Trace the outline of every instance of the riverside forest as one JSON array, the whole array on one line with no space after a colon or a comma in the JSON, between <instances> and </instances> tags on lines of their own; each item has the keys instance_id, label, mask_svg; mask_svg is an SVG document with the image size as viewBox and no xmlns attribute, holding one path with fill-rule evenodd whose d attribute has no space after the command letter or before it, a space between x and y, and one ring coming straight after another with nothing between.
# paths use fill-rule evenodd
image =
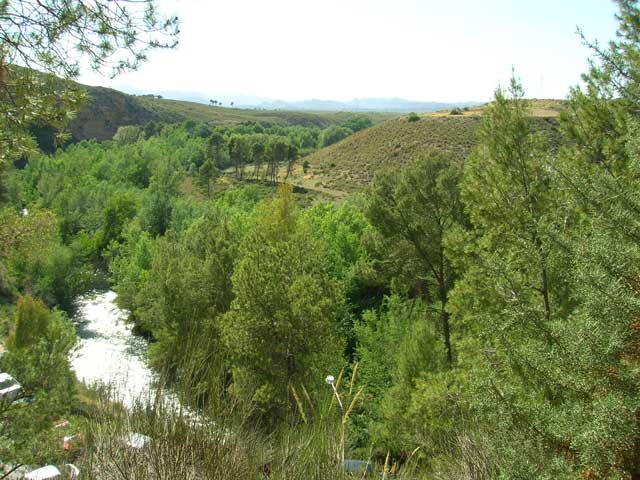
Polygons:
<instances>
[{"instance_id":1,"label":"riverside forest","mask_svg":"<svg viewBox=\"0 0 640 480\"><path fill-rule=\"evenodd\" d=\"M154 1L0 0L0 479L67 478L122 480L163 479L333 480L363 478L445 480L533 479L640 480L640 6L633 0L617 0L617 37L606 45L583 39L591 51L591 64L564 100L530 100L516 68L509 84L497 87L490 102L425 113L343 112L296 112L201 104L85 86L77 82L81 68L107 69L114 76L140 68L150 52L175 49L180 35L178 17L164 16ZM121 375L118 382L95 373L110 365Z\"/></svg>"}]
</instances>

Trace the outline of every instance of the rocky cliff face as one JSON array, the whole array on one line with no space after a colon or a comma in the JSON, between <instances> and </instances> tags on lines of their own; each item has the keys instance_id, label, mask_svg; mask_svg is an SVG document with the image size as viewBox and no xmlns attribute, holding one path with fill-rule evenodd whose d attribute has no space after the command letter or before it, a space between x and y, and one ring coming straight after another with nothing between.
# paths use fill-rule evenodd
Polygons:
<instances>
[{"instance_id":1,"label":"rocky cliff face","mask_svg":"<svg viewBox=\"0 0 640 480\"><path fill-rule=\"evenodd\" d=\"M119 127L124 125L145 124L151 121L174 122L184 120L178 115L173 115L164 111L155 111L144 106L140 100L134 96L123 93L116 90L100 87L85 87L89 94L87 102L70 124L69 128L74 141L86 139L106 140L111 139Z\"/></svg>"}]
</instances>

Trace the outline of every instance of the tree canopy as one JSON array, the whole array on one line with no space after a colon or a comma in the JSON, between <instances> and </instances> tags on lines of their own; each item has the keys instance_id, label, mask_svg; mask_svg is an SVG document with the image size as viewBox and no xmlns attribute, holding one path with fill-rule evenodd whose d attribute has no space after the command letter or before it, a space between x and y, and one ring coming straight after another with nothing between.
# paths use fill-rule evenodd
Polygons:
<instances>
[{"instance_id":1,"label":"tree canopy","mask_svg":"<svg viewBox=\"0 0 640 480\"><path fill-rule=\"evenodd\" d=\"M110 1L96 0L89 2L61 0L34 1L30 0L11 1L3 0L0 4L0 176L10 162L34 150L35 144L29 132L30 127L41 125L51 126L60 133L69 119L78 109L84 94L77 87L65 81L77 78L85 62L93 70L109 71L112 76L137 68L152 48L174 48L177 44L178 18L161 16L154 0L134 1L130 0Z\"/></svg>"}]
</instances>

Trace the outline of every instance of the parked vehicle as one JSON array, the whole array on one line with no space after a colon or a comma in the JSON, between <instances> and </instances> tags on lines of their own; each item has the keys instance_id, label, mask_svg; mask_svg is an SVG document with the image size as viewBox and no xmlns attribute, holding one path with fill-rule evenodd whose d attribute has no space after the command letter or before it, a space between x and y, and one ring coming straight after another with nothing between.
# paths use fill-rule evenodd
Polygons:
<instances>
[{"instance_id":1,"label":"parked vehicle","mask_svg":"<svg viewBox=\"0 0 640 480\"><path fill-rule=\"evenodd\" d=\"M22 392L22 386L10 375L6 373L0 373L0 401L12 401L16 399Z\"/></svg>"},{"instance_id":2,"label":"parked vehicle","mask_svg":"<svg viewBox=\"0 0 640 480\"><path fill-rule=\"evenodd\" d=\"M52 480L75 479L79 478L80 470L74 464L67 464L62 467L62 471L57 467L53 465L48 465L37 469L25 474L24 480Z\"/></svg>"},{"instance_id":3,"label":"parked vehicle","mask_svg":"<svg viewBox=\"0 0 640 480\"><path fill-rule=\"evenodd\" d=\"M47 465L47 466L39 468L28 473L24 477L25 480L45 480L60 479L62 474L58 468L52 465Z\"/></svg>"}]
</instances>

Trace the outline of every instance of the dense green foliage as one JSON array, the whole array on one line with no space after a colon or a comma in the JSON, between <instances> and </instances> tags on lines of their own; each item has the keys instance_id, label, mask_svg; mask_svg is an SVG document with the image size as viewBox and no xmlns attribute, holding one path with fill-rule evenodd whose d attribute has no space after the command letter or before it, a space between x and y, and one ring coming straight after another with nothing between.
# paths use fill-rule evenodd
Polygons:
<instances>
[{"instance_id":1,"label":"dense green foliage","mask_svg":"<svg viewBox=\"0 0 640 480\"><path fill-rule=\"evenodd\" d=\"M69 413L73 404L73 396L75 392L75 379L69 367L69 354L76 341L75 329L61 311L51 311L40 301L26 294L17 303L14 328L8 342L9 351L0 357L0 371L9 371L15 378L19 378L25 393L35 400L27 405L12 404L0 400L0 454L3 458L18 459L24 463L47 461L54 456L57 445L49 432L52 419Z\"/></svg>"},{"instance_id":2,"label":"dense green foliage","mask_svg":"<svg viewBox=\"0 0 640 480\"><path fill-rule=\"evenodd\" d=\"M336 312L341 302L338 284L329 276L322 245L314 239L308 226L301 224L296 217L290 187L284 186L278 199L261 211L254 229L247 234L240 246L240 258L232 277L234 299L223 321L225 344L229 348L235 389L238 394L253 401L257 408L275 418L287 411L288 386L303 383L308 387L317 387L326 371L335 371L339 366L340 345L335 322Z\"/></svg>"},{"instance_id":3,"label":"dense green foliage","mask_svg":"<svg viewBox=\"0 0 640 480\"><path fill-rule=\"evenodd\" d=\"M33 155L23 169L12 171L6 184L10 202L0 213L0 311L8 352L0 358L0 367L17 376L37 399L32 406L0 410L0 454L15 461L46 461L50 420L68 411L74 388L67 357L76 340L65 314L77 294L97 285L95 270L105 272L136 327L150 338L149 361L184 403L212 421L187 424L181 417L158 422L157 410L87 418L94 447L84 458L91 467L126 462L101 442L132 421L158 437L155 453L197 473L208 468L235 478L254 478L269 470L277 478L340 478L339 460L344 454L383 459L416 478L591 479L640 479L640 326L640 231L640 136L638 86L640 75L640 13L634 2L620 1L620 36L607 50L595 50L598 61L585 77L586 90L574 89L557 132L531 118L521 84L514 78L507 90L499 89L480 120L447 119L448 127L465 125L477 134L477 145L459 145L455 153L429 150L378 172L362 193L339 205L307 202L286 181L298 156L369 125L357 116L341 127L318 128L270 126L252 122L218 128L194 121L121 128L111 142L85 141L51 155ZM168 446L195 453L179 464ZM419 122L396 121L405 132L429 122L423 117ZM148 456L141 476L158 465Z\"/></svg>"},{"instance_id":4,"label":"dense green foliage","mask_svg":"<svg viewBox=\"0 0 640 480\"><path fill-rule=\"evenodd\" d=\"M431 153L399 172L383 171L376 176L370 189L366 209L367 217L382 237L381 244L389 259L396 258L391 276L406 285L393 285L399 289L424 298L430 303L437 303L441 318L441 327L449 363L454 362L450 336L449 315L447 308L448 293L454 283L454 272L450 261L445 254L444 238L453 226L463 224L462 204L458 190L461 168L442 154Z\"/></svg>"},{"instance_id":5,"label":"dense green foliage","mask_svg":"<svg viewBox=\"0 0 640 480\"><path fill-rule=\"evenodd\" d=\"M348 128L344 127L336 126L331 126L326 129L323 133L320 139L320 143L322 147L325 147L333 144L347 137L351 132Z\"/></svg>"}]
</instances>

